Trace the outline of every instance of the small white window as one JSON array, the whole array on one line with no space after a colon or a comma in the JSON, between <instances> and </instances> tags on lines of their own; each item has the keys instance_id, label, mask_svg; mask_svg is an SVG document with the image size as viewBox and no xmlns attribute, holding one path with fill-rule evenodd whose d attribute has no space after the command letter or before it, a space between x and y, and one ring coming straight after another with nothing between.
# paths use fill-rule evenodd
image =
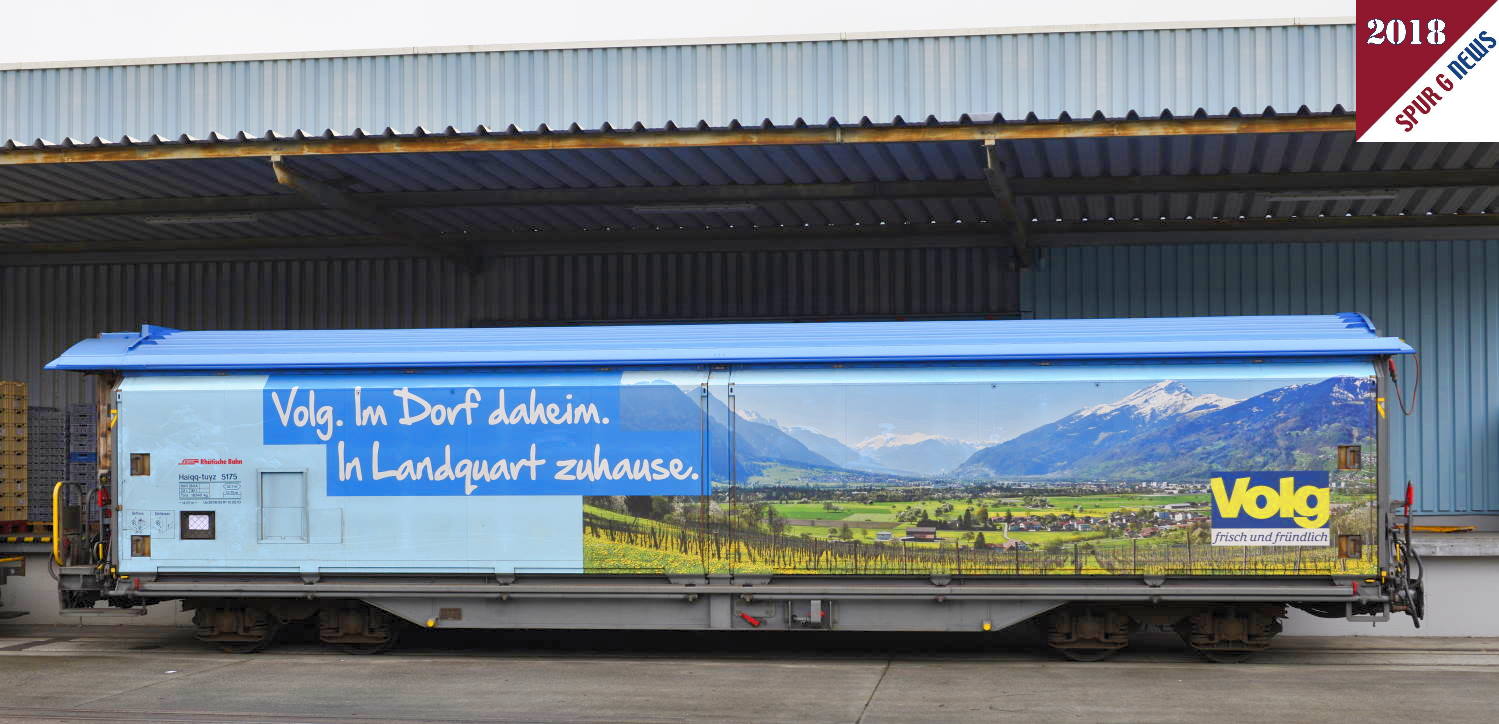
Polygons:
<instances>
[{"instance_id":1,"label":"small white window","mask_svg":"<svg viewBox=\"0 0 1499 724\"><path fill-rule=\"evenodd\" d=\"M216 536L215 515L213 511L182 511L180 523L181 536L182 540L213 540Z\"/></svg>"}]
</instances>

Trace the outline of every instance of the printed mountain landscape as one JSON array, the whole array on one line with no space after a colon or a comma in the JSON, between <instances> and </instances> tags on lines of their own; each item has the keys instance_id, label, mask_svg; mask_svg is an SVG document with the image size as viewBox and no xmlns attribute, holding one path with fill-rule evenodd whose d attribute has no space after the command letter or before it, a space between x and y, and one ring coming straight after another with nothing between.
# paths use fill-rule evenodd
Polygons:
<instances>
[{"instance_id":1,"label":"printed mountain landscape","mask_svg":"<svg viewBox=\"0 0 1499 724\"><path fill-rule=\"evenodd\" d=\"M1194 395L1180 382L1166 381L1147 387L1115 403L1088 408L994 446L978 451L957 470L959 477L1043 476L1082 479L1161 480L1200 476L1205 470L1325 468L1338 444L1369 444L1374 425L1373 380L1361 377L1335 377L1320 382L1283 386L1240 401L1213 395Z\"/></svg>"},{"instance_id":2,"label":"printed mountain landscape","mask_svg":"<svg viewBox=\"0 0 1499 724\"><path fill-rule=\"evenodd\" d=\"M969 458L980 446L964 441L920 433L906 434L883 433L849 446L812 428L804 427L780 428L813 451L846 469L897 475L933 476L950 472Z\"/></svg>"},{"instance_id":3,"label":"printed mountain landscape","mask_svg":"<svg viewBox=\"0 0 1499 724\"><path fill-rule=\"evenodd\" d=\"M849 483L942 477L954 480L992 480L1002 478L1038 478L1084 480L1168 480L1197 478L1210 469L1295 469L1328 467L1338 444L1371 445L1374 426L1373 379L1345 376L1276 388L1240 401L1214 394L1195 394L1182 382L1167 380L1152 384L1114 402L1087 407L1001 443L981 448L970 442L921 433L883 433L851 445L807 426L786 425L748 410L738 410L735 423L736 479L747 485L775 464L809 472L823 470ZM668 430L703 424L702 410L691 395L671 385L629 388L620 399L634 425ZM728 406L710 395L707 419L712 439L727 439ZM726 480L727 470L714 468L714 480Z\"/></svg>"},{"instance_id":4,"label":"printed mountain landscape","mask_svg":"<svg viewBox=\"0 0 1499 724\"><path fill-rule=\"evenodd\" d=\"M947 474L968 459L981 446L965 441L919 433L905 434L884 433L858 443L855 447L866 455L878 460L881 464L896 470L927 475Z\"/></svg>"},{"instance_id":5,"label":"printed mountain landscape","mask_svg":"<svg viewBox=\"0 0 1499 724\"><path fill-rule=\"evenodd\" d=\"M735 423L735 449L737 461L737 479L744 480L759 473L768 463L779 463L798 467L837 469L841 466L784 431L774 421L759 417L751 412L740 412ZM621 388L620 402L623 424L638 429L674 430L701 428L704 415L699 402L685 391L663 380ZM730 410L719 398L710 395L708 412L709 438L715 440L727 440ZM727 469L715 463L710 471L712 479L728 480Z\"/></svg>"},{"instance_id":6,"label":"printed mountain landscape","mask_svg":"<svg viewBox=\"0 0 1499 724\"><path fill-rule=\"evenodd\" d=\"M960 474L976 477L999 475L1038 476L1069 472L1080 459L1094 457L1151 430L1164 428L1184 420L1229 407L1238 401L1215 395L1194 395L1179 381L1163 381L1137 391L1118 401L1086 408L1047 425L1041 426L1003 443L976 452L959 470Z\"/></svg>"}]
</instances>

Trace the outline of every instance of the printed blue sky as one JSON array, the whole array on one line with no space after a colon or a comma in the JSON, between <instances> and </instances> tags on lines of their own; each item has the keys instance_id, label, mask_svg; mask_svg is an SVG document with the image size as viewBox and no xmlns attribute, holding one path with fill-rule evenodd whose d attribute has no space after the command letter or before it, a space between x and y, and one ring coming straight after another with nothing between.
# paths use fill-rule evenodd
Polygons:
<instances>
[{"instance_id":1,"label":"printed blue sky","mask_svg":"<svg viewBox=\"0 0 1499 724\"><path fill-rule=\"evenodd\" d=\"M978 442L998 443L1087 407L1116 401L1150 385L1151 381L1131 380L1123 381L973 384L794 386L737 386L737 409L775 419L781 426L808 426L851 445L883 433L907 434L918 433ZM1240 400L1274 388L1323 379L1223 380L1190 380L1182 382L1195 394L1215 394Z\"/></svg>"}]
</instances>

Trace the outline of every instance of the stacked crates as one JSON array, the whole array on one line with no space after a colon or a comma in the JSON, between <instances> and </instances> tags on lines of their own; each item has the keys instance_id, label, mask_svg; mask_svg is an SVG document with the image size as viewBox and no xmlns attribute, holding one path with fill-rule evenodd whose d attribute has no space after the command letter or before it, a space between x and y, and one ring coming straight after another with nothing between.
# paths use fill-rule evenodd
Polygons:
<instances>
[{"instance_id":1,"label":"stacked crates","mask_svg":"<svg viewBox=\"0 0 1499 724\"><path fill-rule=\"evenodd\" d=\"M67 481L80 487L86 497L91 495L98 481L97 453L98 427L97 408L92 404L75 403L67 406L68 446ZM97 522L101 509L96 505L84 505L84 518L85 522Z\"/></svg>"},{"instance_id":2,"label":"stacked crates","mask_svg":"<svg viewBox=\"0 0 1499 724\"><path fill-rule=\"evenodd\" d=\"M68 437L67 481L83 484L86 489L92 487L97 479L97 450L98 420L96 407L91 404L70 404L67 409Z\"/></svg>"},{"instance_id":3,"label":"stacked crates","mask_svg":"<svg viewBox=\"0 0 1499 724\"><path fill-rule=\"evenodd\" d=\"M50 407L31 407L28 411L28 443L29 519L33 521L51 521L51 502L52 490L57 482L65 480L68 474L68 433L67 422L62 410Z\"/></svg>"},{"instance_id":4,"label":"stacked crates","mask_svg":"<svg viewBox=\"0 0 1499 724\"><path fill-rule=\"evenodd\" d=\"M0 523L8 523L28 520L27 445L27 390L24 382L0 382Z\"/></svg>"}]
</instances>

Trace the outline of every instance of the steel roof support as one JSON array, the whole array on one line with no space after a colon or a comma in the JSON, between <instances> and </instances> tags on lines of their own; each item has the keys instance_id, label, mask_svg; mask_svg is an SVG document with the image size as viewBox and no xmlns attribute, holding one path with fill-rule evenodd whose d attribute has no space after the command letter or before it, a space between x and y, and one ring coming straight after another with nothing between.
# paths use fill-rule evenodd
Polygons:
<instances>
[{"instance_id":1,"label":"steel roof support","mask_svg":"<svg viewBox=\"0 0 1499 724\"><path fill-rule=\"evenodd\" d=\"M717 202L863 201L889 199L990 198L995 192L988 179L981 181L923 181L559 189L512 189L367 193L338 192L381 209L601 205L649 206ZM1040 196L1113 195L1167 193L1396 190L1426 188L1481 188L1499 186L1499 171L1493 168L1384 172L1332 172L1024 178L1005 178L1015 199ZM323 204L301 194L20 202L0 203L0 218L297 211L324 208Z\"/></svg>"},{"instance_id":2,"label":"steel roof support","mask_svg":"<svg viewBox=\"0 0 1499 724\"><path fill-rule=\"evenodd\" d=\"M1035 253L1030 245L1025 222L1016 209L1015 198L1004 166L999 157L995 141L987 139L984 143L985 159L985 175L989 190L998 207L998 213L994 221L997 227L1013 248L1016 269L1028 269L1034 264Z\"/></svg>"},{"instance_id":3,"label":"steel roof support","mask_svg":"<svg viewBox=\"0 0 1499 724\"><path fill-rule=\"evenodd\" d=\"M927 248L1011 247L1010 242L987 223L921 224L855 227L628 230L568 232L481 233L465 235L461 242L481 256L676 252L681 251L754 251ZM1423 215L1143 221L1044 222L1031 224L1028 231L1034 248L1102 245L1213 242L1223 240L1283 243L1368 238L1368 231L1393 231L1391 238L1474 238L1499 232L1499 213L1438 216ZM343 248L355 254L367 249L385 256L400 248L429 250L438 245L458 243L440 234L428 234L414 243L392 247L378 234L325 237L264 237L233 239L207 238L149 241L136 240L41 242L9 247L0 262L24 254L71 254L104 251L195 250L282 253L299 249Z\"/></svg>"},{"instance_id":4,"label":"steel roof support","mask_svg":"<svg viewBox=\"0 0 1499 724\"><path fill-rule=\"evenodd\" d=\"M1121 176L1063 177L1016 179L1012 182L1018 196L1117 195L1121 194L1310 191L1352 191L1415 188L1499 187L1499 169L1479 169L1442 169L1407 171L1347 171L1226 174L1176 174Z\"/></svg>"},{"instance_id":5,"label":"steel roof support","mask_svg":"<svg viewBox=\"0 0 1499 724\"><path fill-rule=\"evenodd\" d=\"M482 268L482 259L474 252L471 245L439 242L434 245L432 233L356 196L318 179L292 169L282 156L271 156L270 163L278 183L325 208L342 213L362 223L374 226L382 238L395 243L409 245L425 253L435 250L476 271Z\"/></svg>"}]
</instances>

